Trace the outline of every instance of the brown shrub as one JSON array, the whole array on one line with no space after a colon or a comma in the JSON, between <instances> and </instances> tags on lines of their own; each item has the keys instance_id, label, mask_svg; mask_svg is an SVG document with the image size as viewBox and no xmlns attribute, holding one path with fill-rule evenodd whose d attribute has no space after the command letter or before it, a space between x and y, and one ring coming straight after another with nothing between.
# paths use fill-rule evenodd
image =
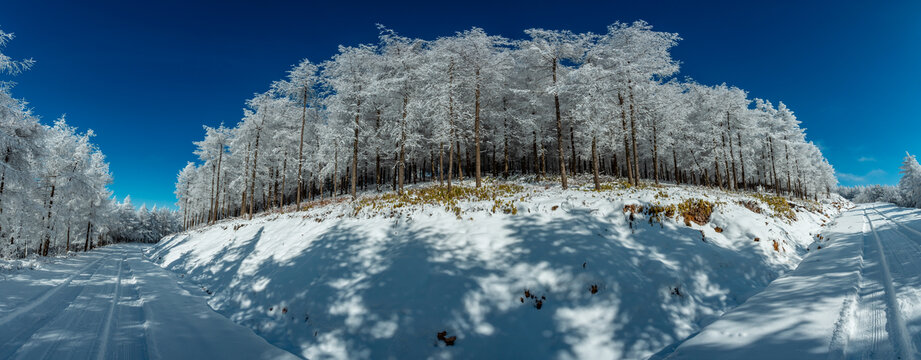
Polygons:
<instances>
[{"instance_id":1,"label":"brown shrub","mask_svg":"<svg viewBox=\"0 0 921 360\"><path fill-rule=\"evenodd\" d=\"M739 204L744 207L755 213L759 214L762 212L760 207L758 203L754 201L739 201Z\"/></svg>"},{"instance_id":2,"label":"brown shrub","mask_svg":"<svg viewBox=\"0 0 921 360\"><path fill-rule=\"evenodd\" d=\"M700 199L689 199L678 204L678 212L685 218L685 224L689 226L691 221L700 225L706 224L709 220L715 205L708 201Z\"/></svg>"}]
</instances>

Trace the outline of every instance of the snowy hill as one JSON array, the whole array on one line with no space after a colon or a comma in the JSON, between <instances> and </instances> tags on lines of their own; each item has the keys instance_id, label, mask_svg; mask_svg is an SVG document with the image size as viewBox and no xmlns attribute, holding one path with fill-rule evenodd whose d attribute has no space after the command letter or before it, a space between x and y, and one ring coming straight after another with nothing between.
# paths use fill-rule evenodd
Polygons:
<instances>
[{"instance_id":1,"label":"snowy hill","mask_svg":"<svg viewBox=\"0 0 921 360\"><path fill-rule=\"evenodd\" d=\"M394 194L368 195L353 203L340 198L307 204L304 212L262 214L251 220L234 219L167 237L147 253L151 260L202 287L214 309L280 347L308 358L646 358L693 334L797 266L824 225L849 202L788 202L774 197L685 186L636 187L609 182L600 193L585 185L563 190L551 183L523 185L488 183L480 190L456 186L450 194L442 188L410 188L404 198Z\"/></svg>"}]
</instances>

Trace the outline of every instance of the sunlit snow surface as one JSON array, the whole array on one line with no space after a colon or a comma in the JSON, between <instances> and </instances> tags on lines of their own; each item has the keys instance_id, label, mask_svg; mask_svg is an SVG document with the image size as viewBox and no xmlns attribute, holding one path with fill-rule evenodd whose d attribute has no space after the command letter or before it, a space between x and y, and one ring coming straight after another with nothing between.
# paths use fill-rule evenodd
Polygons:
<instances>
[{"instance_id":1,"label":"sunlit snow surface","mask_svg":"<svg viewBox=\"0 0 921 360\"><path fill-rule=\"evenodd\" d=\"M275 345L307 358L557 358L561 359L646 358L691 335L767 286L776 277L795 268L829 217L797 208L798 221L788 222L751 211L737 203L751 197L692 187L596 192L528 185L517 202L518 214L491 213L491 202L465 203L462 219L438 206L403 208L393 214L355 214L348 202L295 213L261 215L250 221L234 220L168 237L147 254L152 260L214 293L207 302L222 314L251 329ZM625 204L671 203L694 197L722 202L708 224L687 226L674 220L652 223L639 213L631 224L623 209ZM458 339L450 348L435 338L441 330ZM525 290L544 302L537 310L534 299L523 299ZM825 203L825 212L834 217L834 209ZM772 240L779 242L779 252L773 249ZM589 292L597 284L597 294Z\"/></svg>"},{"instance_id":2,"label":"sunlit snow surface","mask_svg":"<svg viewBox=\"0 0 921 360\"><path fill-rule=\"evenodd\" d=\"M235 324L209 308L206 302L206 293L147 260L141 252L150 245L119 244L75 256L50 259L41 262L37 268L0 272L0 358L25 359L281 359L296 357L268 343L245 327Z\"/></svg>"},{"instance_id":3,"label":"sunlit snow surface","mask_svg":"<svg viewBox=\"0 0 921 360\"><path fill-rule=\"evenodd\" d=\"M824 239L811 245L810 250L813 254L805 259L795 271L775 281L766 289L706 328L697 335L679 346L669 359L803 359L826 358L869 359L919 359L921 346L921 210L900 208L889 204L864 204L843 214L823 233Z\"/></svg>"}]
</instances>

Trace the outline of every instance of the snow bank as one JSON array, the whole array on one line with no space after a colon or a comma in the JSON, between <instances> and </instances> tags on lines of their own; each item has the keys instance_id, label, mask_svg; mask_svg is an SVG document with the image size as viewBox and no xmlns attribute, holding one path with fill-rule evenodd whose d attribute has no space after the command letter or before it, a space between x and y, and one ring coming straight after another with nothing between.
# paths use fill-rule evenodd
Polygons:
<instances>
[{"instance_id":1,"label":"snow bank","mask_svg":"<svg viewBox=\"0 0 921 360\"><path fill-rule=\"evenodd\" d=\"M217 311L250 328L275 345L307 358L645 358L689 336L741 303L800 262L823 224L840 211L841 203L802 203L791 208L796 220L786 217L765 198L694 187L668 186L637 189L609 183L602 192L535 185L517 186L489 184L491 197L437 204L367 196L357 203L343 201L311 206L304 212L264 215L251 220L233 220L167 237L147 253L153 261L200 285L210 295L209 304ZM702 225L684 221L672 206L696 198L715 204L712 216ZM436 337L441 332L457 339L452 347Z\"/></svg>"}]
</instances>

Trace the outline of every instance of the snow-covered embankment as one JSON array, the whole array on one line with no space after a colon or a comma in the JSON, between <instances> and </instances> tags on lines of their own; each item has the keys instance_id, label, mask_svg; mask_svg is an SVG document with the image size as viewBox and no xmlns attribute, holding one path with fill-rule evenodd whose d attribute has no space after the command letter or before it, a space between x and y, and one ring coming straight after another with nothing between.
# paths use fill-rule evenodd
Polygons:
<instances>
[{"instance_id":1,"label":"snow-covered embankment","mask_svg":"<svg viewBox=\"0 0 921 360\"><path fill-rule=\"evenodd\" d=\"M412 190L409 198L367 197L357 203L337 202L311 206L304 212L262 215L252 220L233 220L167 237L147 254L151 259L201 285L214 309L285 349L309 358L415 358L438 357L477 358L645 358L689 336L767 286L774 279L797 266L823 225L840 211L841 203L801 203L789 210L775 198L726 193L695 187L670 186L639 189L610 184L601 192L553 187L489 184L486 191L456 190L454 198L432 190ZM457 341L450 347L435 337L442 330Z\"/></svg>"}]
</instances>

